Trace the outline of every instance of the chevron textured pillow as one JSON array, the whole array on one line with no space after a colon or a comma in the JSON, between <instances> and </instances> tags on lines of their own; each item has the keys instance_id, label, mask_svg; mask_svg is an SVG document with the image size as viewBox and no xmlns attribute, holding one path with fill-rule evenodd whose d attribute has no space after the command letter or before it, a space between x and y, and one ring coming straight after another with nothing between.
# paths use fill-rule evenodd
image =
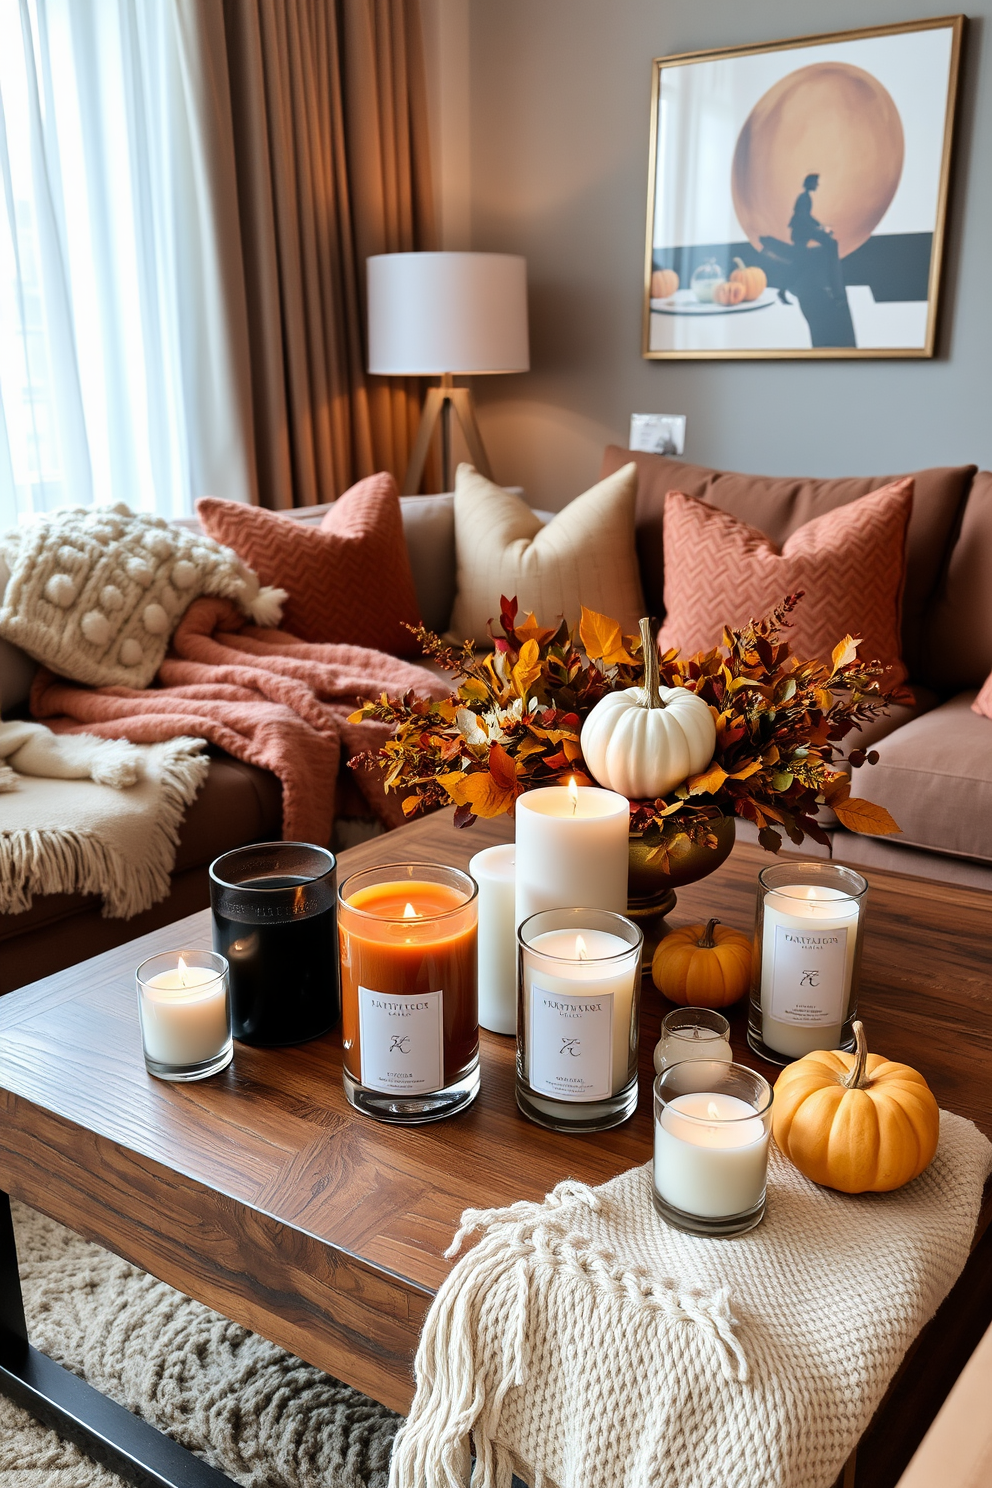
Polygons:
<instances>
[{"instance_id":1,"label":"chevron textured pillow","mask_svg":"<svg viewBox=\"0 0 992 1488\"><path fill-rule=\"evenodd\" d=\"M197 501L197 514L206 533L232 548L258 575L281 574L280 586L288 592L281 628L307 641L356 644L399 656L418 654L419 646L403 623L418 624L420 618L395 481L387 472L362 479L338 498L317 529L268 510L211 497Z\"/></svg>"},{"instance_id":2,"label":"chevron textured pillow","mask_svg":"<svg viewBox=\"0 0 992 1488\"><path fill-rule=\"evenodd\" d=\"M766 613L789 593L804 590L804 600L795 612L789 640L796 657L829 660L833 646L847 634L861 638L860 655L887 667L886 686L904 681L907 674L900 650L901 603L906 563L906 532L912 507L913 481L907 477L800 526L779 550L762 532L697 498L669 491L664 510L664 592L666 615L659 637L659 647L688 654L718 645L725 625L738 625Z\"/></svg>"}]
</instances>

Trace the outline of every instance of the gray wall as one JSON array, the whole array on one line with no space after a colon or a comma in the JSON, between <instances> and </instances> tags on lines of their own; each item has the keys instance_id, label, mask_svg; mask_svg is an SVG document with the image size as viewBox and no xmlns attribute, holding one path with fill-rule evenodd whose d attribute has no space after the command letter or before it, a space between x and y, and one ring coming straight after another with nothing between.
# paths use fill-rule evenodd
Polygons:
<instances>
[{"instance_id":1,"label":"gray wall","mask_svg":"<svg viewBox=\"0 0 992 1488\"><path fill-rule=\"evenodd\" d=\"M632 410L688 414L687 458L725 468L775 474L876 474L946 463L992 464L989 367L992 344L992 99L989 82L992 0L976 0L968 25L937 356L929 361L682 363L644 361L639 353L651 59L666 53L911 19L941 13L931 0L820 0L471 0L472 247L526 254L531 284L532 370L528 375L474 380L497 479L522 483L534 504L558 507L594 481L605 442L624 443Z\"/></svg>"}]
</instances>

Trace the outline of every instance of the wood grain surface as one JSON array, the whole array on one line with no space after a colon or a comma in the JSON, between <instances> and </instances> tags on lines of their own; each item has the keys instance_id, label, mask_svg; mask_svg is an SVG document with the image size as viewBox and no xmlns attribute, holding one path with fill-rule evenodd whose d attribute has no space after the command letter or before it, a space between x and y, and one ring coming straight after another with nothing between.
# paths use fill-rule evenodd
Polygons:
<instances>
[{"instance_id":1,"label":"wood grain surface","mask_svg":"<svg viewBox=\"0 0 992 1488\"><path fill-rule=\"evenodd\" d=\"M203 912L0 999L0 1187L399 1410L410 1404L412 1352L432 1293L449 1269L442 1255L463 1209L540 1198L565 1175L596 1184L649 1157L651 1056L665 1005L647 982L642 1011L640 1104L634 1118L613 1132L579 1137L549 1133L529 1123L514 1107L514 1040L482 1034L482 1091L474 1106L456 1118L418 1128L383 1126L355 1113L343 1098L339 1033L287 1050L236 1047L234 1064L220 1076L193 1085L170 1085L147 1076L141 1054L134 989L136 964L156 950L210 945L209 915ZM941 1104L969 1117L992 1137L992 982L989 963L992 898L981 891L872 872L860 1000L871 1047L922 1069ZM497 820L459 831L441 814L343 853L338 873L389 861L435 861L463 867L479 848L509 839L509 823ZM756 874L768 855L742 843L713 877L680 891L674 924L717 916L748 933L753 925ZM775 1077L745 1046L745 1007L730 1010L737 1057ZM894 1441L884 1421L871 1430L891 1457ZM906 1451L916 1421L896 1423L900 1450ZM944 1343L955 1330L944 1318Z\"/></svg>"}]
</instances>

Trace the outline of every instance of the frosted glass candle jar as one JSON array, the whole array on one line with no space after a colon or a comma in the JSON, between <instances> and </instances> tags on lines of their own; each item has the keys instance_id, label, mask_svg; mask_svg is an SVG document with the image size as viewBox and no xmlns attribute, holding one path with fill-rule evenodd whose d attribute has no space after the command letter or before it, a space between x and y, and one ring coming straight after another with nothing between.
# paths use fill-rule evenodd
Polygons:
<instances>
[{"instance_id":1,"label":"frosted glass candle jar","mask_svg":"<svg viewBox=\"0 0 992 1488\"><path fill-rule=\"evenodd\" d=\"M584 907L622 914L626 911L629 856L629 802L620 794L595 787L576 787L573 781L567 786L549 787L526 792L517 799L515 810L516 860L516 926L537 912L564 907Z\"/></svg>"},{"instance_id":2,"label":"frosted glass candle jar","mask_svg":"<svg viewBox=\"0 0 992 1488\"><path fill-rule=\"evenodd\" d=\"M654 1081L654 1131L653 1198L656 1211L672 1226L701 1236L722 1237L746 1232L759 1224L764 1215L767 1162L773 1091L761 1075L733 1062L697 1060L671 1065Z\"/></svg>"},{"instance_id":3,"label":"frosted glass candle jar","mask_svg":"<svg viewBox=\"0 0 992 1488\"><path fill-rule=\"evenodd\" d=\"M773 1063L786 1064L815 1050L853 1048L852 1024L857 1012L857 991L868 886L864 878L849 868L827 862L770 865L759 874L748 1040L755 1052Z\"/></svg>"},{"instance_id":4,"label":"frosted glass candle jar","mask_svg":"<svg viewBox=\"0 0 992 1488\"><path fill-rule=\"evenodd\" d=\"M684 1061L705 1059L729 1063L733 1060L729 1039L729 1022L720 1014L707 1008L685 1007L669 1012L661 1022L661 1036L654 1050L654 1067L657 1075L670 1065Z\"/></svg>"},{"instance_id":5,"label":"frosted glass candle jar","mask_svg":"<svg viewBox=\"0 0 992 1488\"><path fill-rule=\"evenodd\" d=\"M506 1035L515 1034L517 997L517 950L515 916L515 848L512 843L483 849L470 860L469 873L478 885L478 978L479 1024L487 1030Z\"/></svg>"},{"instance_id":6,"label":"frosted glass candle jar","mask_svg":"<svg viewBox=\"0 0 992 1488\"><path fill-rule=\"evenodd\" d=\"M595 1131L614 1126L630 1117L637 1104L637 1055L642 932L633 922L616 913L585 908L548 910L531 916L518 928L520 985L517 1024L517 1106L537 1124L559 1131Z\"/></svg>"},{"instance_id":7,"label":"frosted glass candle jar","mask_svg":"<svg viewBox=\"0 0 992 1488\"><path fill-rule=\"evenodd\" d=\"M188 949L157 954L138 965L136 976L139 1019L146 1069L155 1077L175 1081L191 1081L205 1078L222 1070L231 1061L233 1050L228 964L224 957L214 952Z\"/></svg>"}]
</instances>

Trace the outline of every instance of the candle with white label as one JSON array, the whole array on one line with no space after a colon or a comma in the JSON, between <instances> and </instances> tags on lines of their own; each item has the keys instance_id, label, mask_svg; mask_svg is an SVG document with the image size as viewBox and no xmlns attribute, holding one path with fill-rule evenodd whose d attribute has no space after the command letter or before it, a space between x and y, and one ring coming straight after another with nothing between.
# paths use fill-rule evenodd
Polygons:
<instances>
[{"instance_id":1,"label":"candle with white label","mask_svg":"<svg viewBox=\"0 0 992 1488\"><path fill-rule=\"evenodd\" d=\"M671 1066L655 1081L655 1138L653 1188L656 1210L670 1223L699 1234L739 1234L760 1222L764 1208L772 1093L766 1081L755 1072L735 1064L700 1061ZM712 1083L716 1089L697 1088Z\"/></svg>"},{"instance_id":2,"label":"candle with white label","mask_svg":"<svg viewBox=\"0 0 992 1488\"><path fill-rule=\"evenodd\" d=\"M142 963L137 972L138 1009L145 1061L149 1072L161 1078L177 1080L200 1079L225 1067L233 1055L227 961L217 953L188 950L161 954Z\"/></svg>"},{"instance_id":3,"label":"candle with white label","mask_svg":"<svg viewBox=\"0 0 992 1488\"><path fill-rule=\"evenodd\" d=\"M623 914L627 907L627 885L629 854L629 803L623 795L596 787L580 787L572 780L565 786L544 788L523 793L516 802L516 926L535 913L563 907L584 907Z\"/></svg>"},{"instance_id":4,"label":"candle with white label","mask_svg":"<svg viewBox=\"0 0 992 1488\"><path fill-rule=\"evenodd\" d=\"M636 1068L642 935L638 927L618 914L585 909L548 911L529 917L520 928L520 998L518 1018L518 1104L531 1119L555 1129L603 1129L627 1118L637 1104Z\"/></svg>"},{"instance_id":5,"label":"candle with white label","mask_svg":"<svg viewBox=\"0 0 992 1488\"><path fill-rule=\"evenodd\" d=\"M754 989L760 1009L760 1050L790 1061L818 1049L835 1049L842 1045L844 1029L856 1011L855 994L866 881L850 869L828 863L792 866L784 864L763 871L759 878L761 921Z\"/></svg>"},{"instance_id":6,"label":"candle with white label","mask_svg":"<svg viewBox=\"0 0 992 1488\"><path fill-rule=\"evenodd\" d=\"M469 873L478 885L478 1012L480 1025L492 1032L512 1035L516 1028L517 982L517 952L515 916L515 848L512 843L483 849L470 860Z\"/></svg>"}]
</instances>

